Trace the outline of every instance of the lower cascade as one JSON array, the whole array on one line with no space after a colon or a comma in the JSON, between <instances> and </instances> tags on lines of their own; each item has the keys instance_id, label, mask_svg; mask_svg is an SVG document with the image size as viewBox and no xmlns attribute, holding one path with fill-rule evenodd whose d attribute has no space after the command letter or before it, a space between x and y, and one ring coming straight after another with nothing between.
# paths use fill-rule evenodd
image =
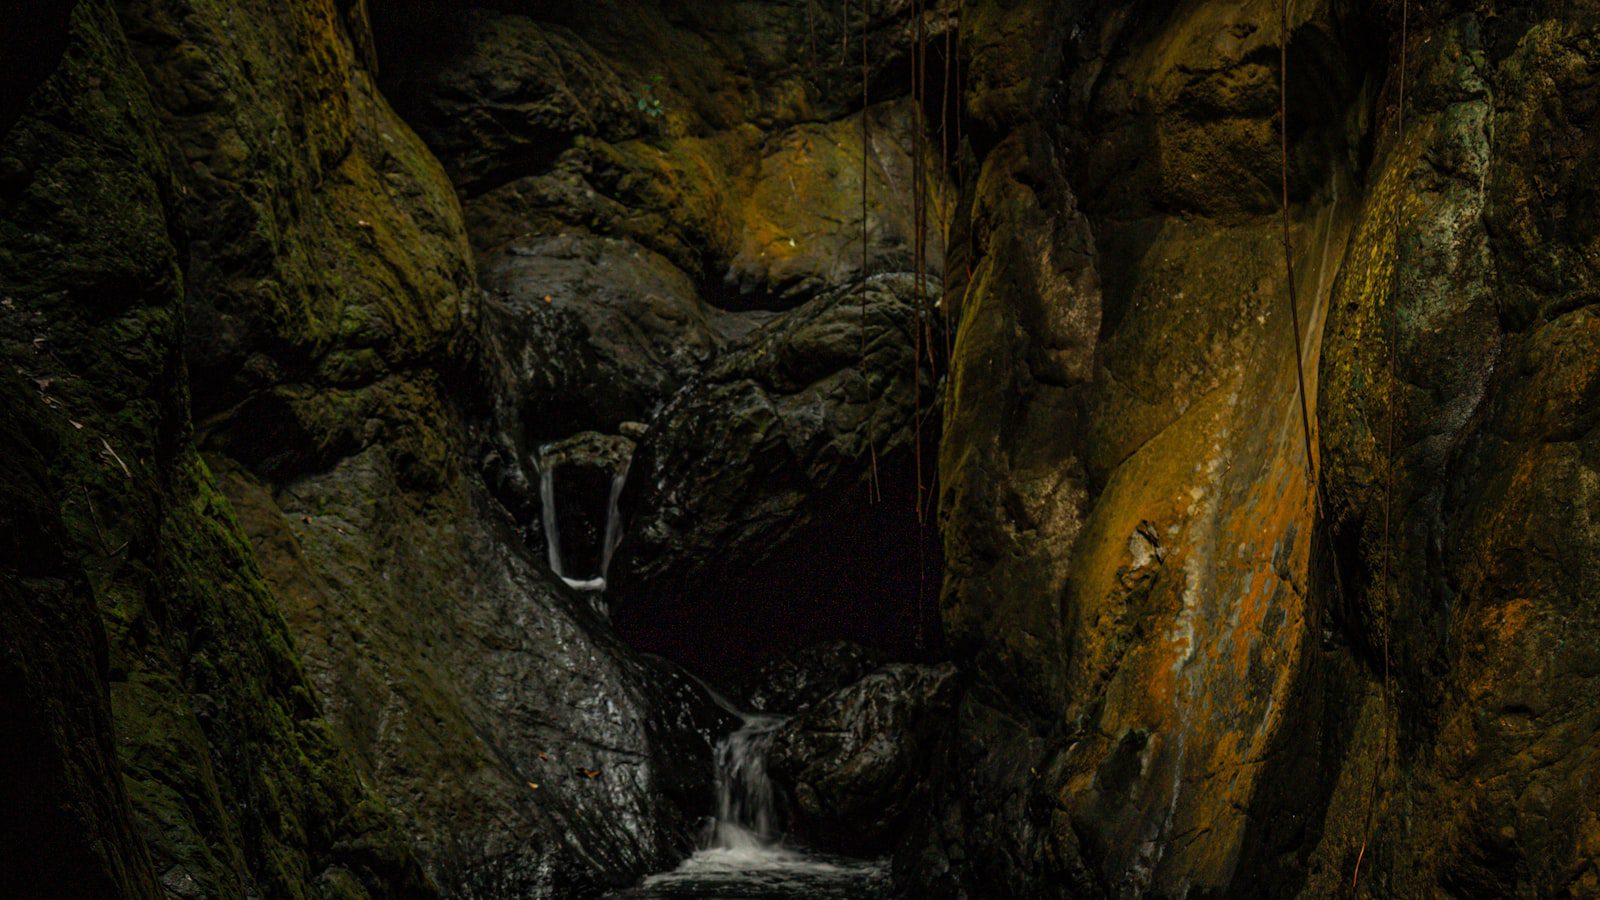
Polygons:
<instances>
[{"instance_id":1,"label":"lower cascade","mask_svg":"<svg viewBox=\"0 0 1600 900\"><path fill-rule=\"evenodd\" d=\"M631 898L695 897L700 898L870 898L888 895L888 861L854 859L816 853L785 841L779 791L768 776L767 760L777 733L788 718L761 714L743 714L743 725L723 738L716 747L716 815L703 846L677 869L648 878L639 888L613 896Z\"/></svg>"},{"instance_id":2,"label":"lower cascade","mask_svg":"<svg viewBox=\"0 0 1600 900\"><path fill-rule=\"evenodd\" d=\"M780 849L776 843L778 819L775 790L767 774L767 760L776 731L786 719L776 716L750 715L741 728L728 735L717 747L716 762L717 817L713 825L710 848L734 851L771 851Z\"/></svg>"}]
</instances>

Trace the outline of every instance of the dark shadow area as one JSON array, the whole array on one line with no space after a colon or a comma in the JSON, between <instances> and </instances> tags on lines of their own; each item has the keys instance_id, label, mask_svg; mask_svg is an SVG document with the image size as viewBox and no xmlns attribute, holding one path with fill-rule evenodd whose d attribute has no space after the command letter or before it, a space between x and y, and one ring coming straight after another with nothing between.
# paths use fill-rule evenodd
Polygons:
<instances>
[{"instance_id":1,"label":"dark shadow area","mask_svg":"<svg viewBox=\"0 0 1600 900\"><path fill-rule=\"evenodd\" d=\"M895 661L932 661L943 653L937 601L943 562L941 542L934 524L918 527L911 496L912 474L898 471L883 480L883 500L868 503L865 487L813 528L789 541L743 572L721 569L722 575L704 588L631 586L612 600L612 619L618 635L635 648L667 657L714 684L725 685L746 676L768 658L823 641L843 638L881 651Z\"/></svg>"},{"instance_id":2,"label":"dark shadow area","mask_svg":"<svg viewBox=\"0 0 1600 900\"><path fill-rule=\"evenodd\" d=\"M0 135L7 134L21 115L31 94L54 70L66 48L68 22L76 3L71 0L9 0L0 7ZM3 196L6 173L0 168L0 196Z\"/></svg>"}]
</instances>

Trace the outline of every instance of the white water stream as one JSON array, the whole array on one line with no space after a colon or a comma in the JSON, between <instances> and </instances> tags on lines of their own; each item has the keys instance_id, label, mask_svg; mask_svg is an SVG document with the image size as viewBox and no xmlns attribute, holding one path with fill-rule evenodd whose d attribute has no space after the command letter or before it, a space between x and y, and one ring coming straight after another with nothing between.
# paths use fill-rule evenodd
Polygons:
<instances>
[{"instance_id":1,"label":"white water stream","mask_svg":"<svg viewBox=\"0 0 1600 900\"><path fill-rule=\"evenodd\" d=\"M603 591L606 586L606 577L613 554L621 539L621 523L619 513L619 503L628 472L626 464L614 473L610 490L599 570L594 577L583 579L570 577L565 568L561 546L554 483L556 466L538 465L540 480L541 516L547 543L547 558L552 571L572 588L588 591Z\"/></svg>"},{"instance_id":2,"label":"white water stream","mask_svg":"<svg viewBox=\"0 0 1600 900\"><path fill-rule=\"evenodd\" d=\"M782 842L783 824L776 791L767 774L768 759L777 730L785 721L784 717L741 713L744 724L721 740L715 752L717 813L705 845L675 870L650 877L641 887L616 896L632 898L694 897L699 898L869 898L887 895L887 867L884 861L823 856Z\"/></svg>"}]
</instances>

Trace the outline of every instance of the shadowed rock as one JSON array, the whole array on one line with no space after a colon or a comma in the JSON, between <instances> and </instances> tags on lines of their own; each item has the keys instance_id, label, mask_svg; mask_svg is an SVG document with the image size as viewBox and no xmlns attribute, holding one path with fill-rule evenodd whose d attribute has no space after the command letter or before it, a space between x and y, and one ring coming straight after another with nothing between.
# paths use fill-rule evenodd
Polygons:
<instances>
[{"instance_id":1,"label":"shadowed rock","mask_svg":"<svg viewBox=\"0 0 1600 900\"><path fill-rule=\"evenodd\" d=\"M822 846L839 851L866 854L887 850L898 840L908 817L920 808L919 799L934 752L953 715L957 692L957 670L950 664L928 667L893 663L834 693L784 724L773 739L770 766L773 777L791 793L799 832Z\"/></svg>"}]
</instances>

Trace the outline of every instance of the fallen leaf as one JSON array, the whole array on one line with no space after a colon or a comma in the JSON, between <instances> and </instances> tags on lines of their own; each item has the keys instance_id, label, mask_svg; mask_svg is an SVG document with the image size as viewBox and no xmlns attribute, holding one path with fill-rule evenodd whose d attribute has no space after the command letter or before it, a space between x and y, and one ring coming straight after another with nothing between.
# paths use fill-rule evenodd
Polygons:
<instances>
[{"instance_id":1,"label":"fallen leaf","mask_svg":"<svg viewBox=\"0 0 1600 900\"><path fill-rule=\"evenodd\" d=\"M547 760L548 758L547 754L543 751L538 751L537 755L540 760Z\"/></svg>"},{"instance_id":2,"label":"fallen leaf","mask_svg":"<svg viewBox=\"0 0 1600 900\"><path fill-rule=\"evenodd\" d=\"M553 295L549 294L545 294L542 298L545 303L549 304L553 302Z\"/></svg>"},{"instance_id":3,"label":"fallen leaf","mask_svg":"<svg viewBox=\"0 0 1600 900\"><path fill-rule=\"evenodd\" d=\"M577 771L588 779L595 779L601 775L601 771L597 769L589 769L581 767Z\"/></svg>"},{"instance_id":4,"label":"fallen leaf","mask_svg":"<svg viewBox=\"0 0 1600 900\"><path fill-rule=\"evenodd\" d=\"M538 790L540 786L538 783L531 782L527 782L528 786L533 790Z\"/></svg>"}]
</instances>

